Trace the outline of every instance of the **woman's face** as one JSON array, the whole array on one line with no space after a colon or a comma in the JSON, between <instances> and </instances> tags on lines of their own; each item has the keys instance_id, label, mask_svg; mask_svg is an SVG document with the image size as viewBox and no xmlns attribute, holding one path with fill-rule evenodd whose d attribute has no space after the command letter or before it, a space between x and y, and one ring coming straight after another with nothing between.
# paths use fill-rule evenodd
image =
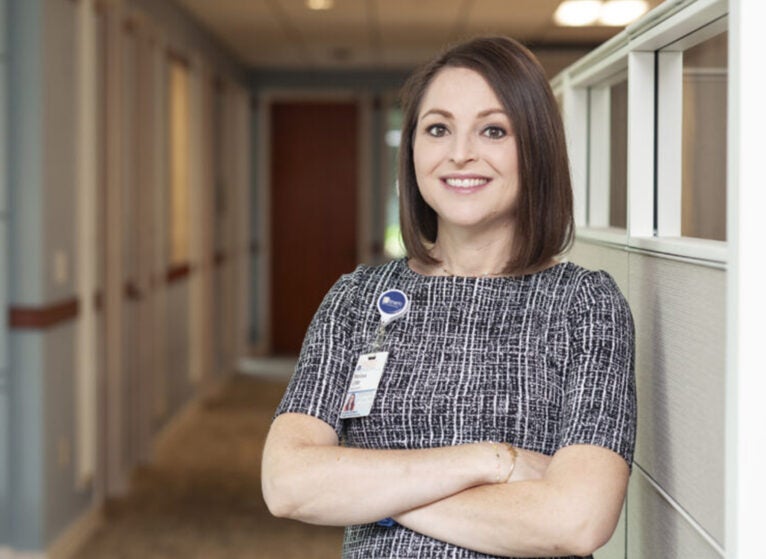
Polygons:
<instances>
[{"instance_id":1,"label":"woman's face","mask_svg":"<svg viewBox=\"0 0 766 559\"><path fill-rule=\"evenodd\" d=\"M513 225L513 216L519 188L517 147L510 118L495 94L481 75L472 70L464 68L445 68L435 76L426 91L421 104L413 142L413 155L416 178L421 195L438 216L439 232L446 227L456 227L478 232L506 230Z\"/></svg>"}]
</instances>

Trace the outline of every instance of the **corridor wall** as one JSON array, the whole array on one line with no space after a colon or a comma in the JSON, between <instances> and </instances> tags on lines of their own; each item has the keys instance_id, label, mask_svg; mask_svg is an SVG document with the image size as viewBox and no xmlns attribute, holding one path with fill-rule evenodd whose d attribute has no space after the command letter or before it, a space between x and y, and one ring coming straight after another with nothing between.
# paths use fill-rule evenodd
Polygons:
<instances>
[{"instance_id":1,"label":"corridor wall","mask_svg":"<svg viewBox=\"0 0 766 559\"><path fill-rule=\"evenodd\" d=\"M0 321L0 542L4 541L8 532L8 480L9 476L8 467L9 430L8 369L8 330L6 321ZM0 0L0 169L7 169L7 149L8 143L7 116L8 86L6 77L8 72L7 61L8 57L7 46L7 0ZM8 265L8 246L7 242L8 230L7 207L7 173L0 171L0 269L5 270ZM7 279L5 273L0 273L0 308L7 308Z\"/></svg>"},{"instance_id":2,"label":"corridor wall","mask_svg":"<svg viewBox=\"0 0 766 559\"><path fill-rule=\"evenodd\" d=\"M170 2L131 0L3 0L0 5L2 40L0 84L2 156L0 183L0 303L6 308L4 281L7 277L8 351L4 323L0 327L0 557L68 557L98 524L104 500L124 493L136 466L151 460L153 445L197 398L230 372L246 351L247 267L249 263L249 97L239 62ZM172 89L171 67L185 76L178 93ZM173 127L183 126L183 136L173 135ZM6 98L9 106L7 128L4 121Z\"/></svg>"}]
</instances>

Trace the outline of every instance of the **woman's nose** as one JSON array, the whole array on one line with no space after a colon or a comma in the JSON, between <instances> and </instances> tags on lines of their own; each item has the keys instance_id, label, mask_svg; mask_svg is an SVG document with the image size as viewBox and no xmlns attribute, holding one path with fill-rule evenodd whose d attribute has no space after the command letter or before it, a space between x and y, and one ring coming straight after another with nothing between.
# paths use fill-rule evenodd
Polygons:
<instances>
[{"instance_id":1,"label":"woman's nose","mask_svg":"<svg viewBox=\"0 0 766 559\"><path fill-rule=\"evenodd\" d=\"M477 157L474 140L470 134L457 134L453 136L451 156L450 158L455 164L462 165L468 162L475 160Z\"/></svg>"}]
</instances>

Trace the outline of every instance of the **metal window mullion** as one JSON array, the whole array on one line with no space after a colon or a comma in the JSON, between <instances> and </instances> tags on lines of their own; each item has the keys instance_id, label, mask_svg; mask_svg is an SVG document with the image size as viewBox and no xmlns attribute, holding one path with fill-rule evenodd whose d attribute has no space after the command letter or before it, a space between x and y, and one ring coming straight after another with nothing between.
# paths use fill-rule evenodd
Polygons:
<instances>
[{"instance_id":1,"label":"metal window mullion","mask_svg":"<svg viewBox=\"0 0 766 559\"><path fill-rule=\"evenodd\" d=\"M654 232L654 167L655 121L654 117L655 105L654 85L655 81L655 52L630 52L628 59L628 227L629 237L651 237Z\"/></svg>"},{"instance_id":2,"label":"metal window mullion","mask_svg":"<svg viewBox=\"0 0 766 559\"><path fill-rule=\"evenodd\" d=\"M658 71L657 76L657 127L657 232L658 236L677 237L681 235L682 175L683 101L683 52L660 52L657 56Z\"/></svg>"},{"instance_id":3,"label":"metal window mullion","mask_svg":"<svg viewBox=\"0 0 766 559\"><path fill-rule=\"evenodd\" d=\"M563 95L564 116L572 176L572 184L574 196L574 203L575 223L579 226L586 226L587 222L588 194L587 196L589 146L588 141L588 113L588 89L572 87L569 79L565 79Z\"/></svg>"},{"instance_id":4,"label":"metal window mullion","mask_svg":"<svg viewBox=\"0 0 766 559\"><path fill-rule=\"evenodd\" d=\"M601 228L609 226L609 198L610 158L610 87L600 86L591 88L590 93L590 122L589 177L589 226Z\"/></svg>"}]
</instances>

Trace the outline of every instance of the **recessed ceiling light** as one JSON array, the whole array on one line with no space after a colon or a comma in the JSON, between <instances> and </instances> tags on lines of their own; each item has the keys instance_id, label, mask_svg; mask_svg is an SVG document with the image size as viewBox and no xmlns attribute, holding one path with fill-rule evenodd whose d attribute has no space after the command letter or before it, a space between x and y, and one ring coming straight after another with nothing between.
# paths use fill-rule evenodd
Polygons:
<instances>
[{"instance_id":1,"label":"recessed ceiling light","mask_svg":"<svg viewBox=\"0 0 766 559\"><path fill-rule=\"evenodd\" d=\"M309 9L314 10L327 10L332 9L334 4L334 0L306 0L306 5Z\"/></svg>"},{"instance_id":2,"label":"recessed ceiling light","mask_svg":"<svg viewBox=\"0 0 766 559\"><path fill-rule=\"evenodd\" d=\"M634 21L644 14L648 9L648 5L646 1L642 0L609 0L603 4L599 21L602 25L613 26L624 26Z\"/></svg>"},{"instance_id":3,"label":"recessed ceiling light","mask_svg":"<svg viewBox=\"0 0 766 559\"><path fill-rule=\"evenodd\" d=\"M554 21L561 26L585 26L595 24L600 15L602 4L600 0L566 0L559 5L554 15Z\"/></svg>"}]
</instances>

